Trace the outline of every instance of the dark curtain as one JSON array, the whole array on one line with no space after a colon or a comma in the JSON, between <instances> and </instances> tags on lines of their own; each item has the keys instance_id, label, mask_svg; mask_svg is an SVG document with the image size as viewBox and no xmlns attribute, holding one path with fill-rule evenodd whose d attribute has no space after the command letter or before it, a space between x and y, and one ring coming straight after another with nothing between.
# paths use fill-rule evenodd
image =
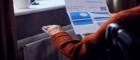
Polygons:
<instances>
[{"instance_id":1,"label":"dark curtain","mask_svg":"<svg viewBox=\"0 0 140 60\"><path fill-rule=\"evenodd\" d=\"M15 29L16 31L15 26L14 14L13 9L13 1L11 0L0 0L0 60L16 60L16 55L17 57L16 52L16 42Z\"/></svg>"},{"instance_id":2,"label":"dark curtain","mask_svg":"<svg viewBox=\"0 0 140 60\"><path fill-rule=\"evenodd\" d=\"M115 13L113 12L118 12L122 10L128 9L136 6L139 5L139 0L107 0L108 6L110 10L110 12Z\"/></svg>"},{"instance_id":3,"label":"dark curtain","mask_svg":"<svg viewBox=\"0 0 140 60\"><path fill-rule=\"evenodd\" d=\"M137 6L137 0L122 0L123 4L123 9L126 9L131 8Z\"/></svg>"}]
</instances>

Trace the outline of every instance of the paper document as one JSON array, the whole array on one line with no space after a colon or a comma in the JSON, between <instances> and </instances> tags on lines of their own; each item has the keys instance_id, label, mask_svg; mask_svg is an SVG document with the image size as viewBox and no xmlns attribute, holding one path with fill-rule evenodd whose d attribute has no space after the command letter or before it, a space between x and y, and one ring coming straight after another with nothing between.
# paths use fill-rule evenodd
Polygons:
<instances>
[{"instance_id":1,"label":"paper document","mask_svg":"<svg viewBox=\"0 0 140 60\"><path fill-rule=\"evenodd\" d=\"M67 11L68 14L72 25L76 34L83 34L92 33L96 31L104 22L110 18L110 17L109 13L110 14L109 10L107 6L106 0L65 0L66 7Z\"/></svg>"}]
</instances>

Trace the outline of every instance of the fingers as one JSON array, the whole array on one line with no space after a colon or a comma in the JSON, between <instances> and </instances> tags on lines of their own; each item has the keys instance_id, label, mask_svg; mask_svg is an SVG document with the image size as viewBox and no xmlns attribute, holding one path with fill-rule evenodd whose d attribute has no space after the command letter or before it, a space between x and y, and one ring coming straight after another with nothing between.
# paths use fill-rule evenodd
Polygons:
<instances>
[{"instance_id":1,"label":"fingers","mask_svg":"<svg viewBox=\"0 0 140 60\"><path fill-rule=\"evenodd\" d=\"M43 26L42 29L44 32L48 32L49 27L47 26Z\"/></svg>"},{"instance_id":2,"label":"fingers","mask_svg":"<svg viewBox=\"0 0 140 60\"><path fill-rule=\"evenodd\" d=\"M49 27L47 26L43 26L42 29L44 30L48 30Z\"/></svg>"},{"instance_id":3,"label":"fingers","mask_svg":"<svg viewBox=\"0 0 140 60\"><path fill-rule=\"evenodd\" d=\"M42 30L52 36L52 35L56 35L55 34L60 32L64 32L63 28L58 25L47 25L49 26L44 26L43 25Z\"/></svg>"},{"instance_id":4,"label":"fingers","mask_svg":"<svg viewBox=\"0 0 140 60\"><path fill-rule=\"evenodd\" d=\"M42 29L44 32L52 34L50 33L52 32L59 31L61 28L59 25L50 25L46 26L43 26Z\"/></svg>"},{"instance_id":5,"label":"fingers","mask_svg":"<svg viewBox=\"0 0 140 60\"><path fill-rule=\"evenodd\" d=\"M111 13L110 16L112 16L116 15L116 13Z\"/></svg>"}]
</instances>

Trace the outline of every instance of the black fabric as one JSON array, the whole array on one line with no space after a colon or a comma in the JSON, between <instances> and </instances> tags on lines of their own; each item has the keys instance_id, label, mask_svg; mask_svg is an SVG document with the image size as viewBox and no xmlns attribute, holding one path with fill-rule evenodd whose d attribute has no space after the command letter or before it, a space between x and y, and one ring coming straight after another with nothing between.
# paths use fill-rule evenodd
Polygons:
<instances>
[{"instance_id":1,"label":"black fabric","mask_svg":"<svg viewBox=\"0 0 140 60\"><path fill-rule=\"evenodd\" d=\"M108 43L110 47L109 46L110 51L114 57L112 58L121 58L116 60L140 60L139 56L140 58L140 48L139 50L140 46L140 43L139 38L136 37L136 34L133 33L127 30L123 27L117 24L113 23L114 24L110 24L106 30L106 40Z\"/></svg>"},{"instance_id":2,"label":"black fabric","mask_svg":"<svg viewBox=\"0 0 140 60\"><path fill-rule=\"evenodd\" d=\"M112 13L118 12L123 10L131 8L136 6L139 5L140 1L138 0L115 0L117 1L113 0L106 0L110 11ZM115 2L114 3L114 1L115 1ZM116 4L117 4L117 5L116 6Z\"/></svg>"},{"instance_id":3,"label":"black fabric","mask_svg":"<svg viewBox=\"0 0 140 60\"><path fill-rule=\"evenodd\" d=\"M16 43L15 28L15 23L14 16L13 5L13 1L11 0L0 0L0 60L16 60Z\"/></svg>"},{"instance_id":4,"label":"black fabric","mask_svg":"<svg viewBox=\"0 0 140 60\"><path fill-rule=\"evenodd\" d=\"M137 5L140 5L140 0L135 1L137 2Z\"/></svg>"},{"instance_id":5,"label":"black fabric","mask_svg":"<svg viewBox=\"0 0 140 60\"><path fill-rule=\"evenodd\" d=\"M123 9L127 9L132 8L138 5L138 4L137 0L122 0L122 7Z\"/></svg>"}]
</instances>

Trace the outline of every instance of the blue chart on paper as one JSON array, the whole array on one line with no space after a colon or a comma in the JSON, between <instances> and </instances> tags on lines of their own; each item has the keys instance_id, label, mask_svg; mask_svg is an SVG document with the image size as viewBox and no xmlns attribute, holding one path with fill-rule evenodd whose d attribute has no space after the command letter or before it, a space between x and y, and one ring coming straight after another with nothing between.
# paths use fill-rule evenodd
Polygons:
<instances>
[{"instance_id":1,"label":"blue chart on paper","mask_svg":"<svg viewBox=\"0 0 140 60\"><path fill-rule=\"evenodd\" d=\"M87 13L89 12L71 12L70 15L72 19L73 24L76 25L82 25L93 24L93 22L89 14Z\"/></svg>"},{"instance_id":2,"label":"blue chart on paper","mask_svg":"<svg viewBox=\"0 0 140 60\"><path fill-rule=\"evenodd\" d=\"M89 24L93 24L93 21L90 19L83 19L85 20L81 20L73 21L74 26L75 25L84 25Z\"/></svg>"},{"instance_id":3,"label":"blue chart on paper","mask_svg":"<svg viewBox=\"0 0 140 60\"><path fill-rule=\"evenodd\" d=\"M107 12L92 12L90 13L99 14L110 14Z\"/></svg>"},{"instance_id":4,"label":"blue chart on paper","mask_svg":"<svg viewBox=\"0 0 140 60\"><path fill-rule=\"evenodd\" d=\"M105 16L107 17L96 17L94 18L96 21L105 20L109 19L111 17Z\"/></svg>"}]
</instances>

